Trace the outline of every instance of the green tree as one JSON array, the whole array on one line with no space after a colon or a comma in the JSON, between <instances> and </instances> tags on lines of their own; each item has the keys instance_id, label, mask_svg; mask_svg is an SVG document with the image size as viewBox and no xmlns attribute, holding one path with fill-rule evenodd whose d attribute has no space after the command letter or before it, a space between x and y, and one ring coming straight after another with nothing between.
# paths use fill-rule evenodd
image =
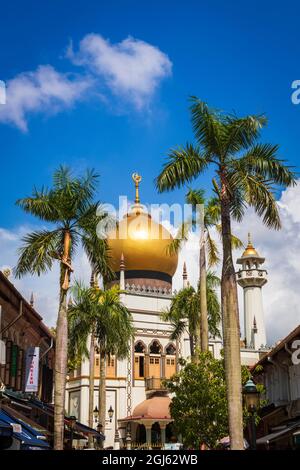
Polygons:
<instances>
[{"instance_id":1,"label":"green tree","mask_svg":"<svg viewBox=\"0 0 300 470\"><path fill-rule=\"evenodd\" d=\"M69 334L68 349L68 363L70 368L74 368L78 367L84 358L89 358L89 426L93 427L94 391L94 372L95 350L95 331L97 316L97 288L92 281L90 289L84 287L81 282L76 281L72 288L72 292L74 299L69 306L68 313L68 330ZM89 435L89 447L91 448L93 444L93 438Z\"/></svg>"},{"instance_id":2,"label":"green tree","mask_svg":"<svg viewBox=\"0 0 300 470\"><path fill-rule=\"evenodd\" d=\"M225 374L224 360L215 360L210 352L200 352L200 361L197 363L186 363L183 369L177 374L172 377L166 384L169 391L174 394L171 402L170 409L176 431L181 434L185 445L198 449L203 444L207 445L210 449L216 448L220 439L228 435L228 413ZM241 368L242 381L244 385L250 377L249 369L245 366ZM247 422L248 414L244 409L244 426ZM261 401L261 407L265 403ZM262 392L262 385L259 390ZM260 420L257 415L257 422Z\"/></svg>"},{"instance_id":3,"label":"green tree","mask_svg":"<svg viewBox=\"0 0 300 470\"><path fill-rule=\"evenodd\" d=\"M241 381L240 362L240 333L236 277L232 256L231 219L241 221L247 207L252 207L268 227L277 229L281 227L280 219L274 191L278 186L285 187L295 184L295 172L277 157L278 146L259 142L260 131L267 121L264 115L250 115L242 118L210 108L196 97L192 97L191 112L193 128L196 140L195 144L188 144L170 151L169 158L157 180L157 187L159 191L171 190L187 183L202 174L212 166L214 170L213 187L220 204L223 254L221 289L221 300L223 324L224 358L225 356L230 440L232 449L243 449Z\"/></svg>"},{"instance_id":4,"label":"green tree","mask_svg":"<svg viewBox=\"0 0 300 470\"><path fill-rule=\"evenodd\" d=\"M18 262L14 272L18 278L27 274L35 274L39 276L52 268L54 262L58 261L60 267L59 290L59 303L56 330L55 379L54 406L54 449L63 450L65 399L65 386L67 366L67 351L68 337L67 314L67 295L70 284L70 277L73 270L72 261L79 245L81 243L87 252L89 258L97 272L105 272L108 277L111 272L107 260L106 242L97 238L96 233L97 221L101 219L101 215L97 215L98 203L94 202L94 198L98 177L93 171L88 171L84 177L74 177L68 168L62 167L54 172L52 188L34 189L32 196L17 200L17 204L26 212L49 224L51 228L38 230L28 234L22 240L24 244L20 249Z\"/></svg>"},{"instance_id":5,"label":"green tree","mask_svg":"<svg viewBox=\"0 0 300 470\"><path fill-rule=\"evenodd\" d=\"M113 355L117 358L123 359L129 355L129 345L134 333L132 321L132 316L130 312L120 300L121 291L118 286L114 286L107 290L100 292L99 297L99 316L97 320L95 335L98 341L100 357L100 371L99 394L99 421L104 431L105 427L106 399L105 387L106 371L106 359Z\"/></svg>"},{"instance_id":6,"label":"green tree","mask_svg":"<svg viewBox=\"0 0 300 470\"><path fill-rule=\"evenodd\" d=\"M112 355L120 359L125 358L129 352L129 343L133 334L132 317L129 311L120 300L120 296L121 292L118 286L114 286L107 290L103 290L96 287L89 288L85 287L80 283L76 283L73 290L74 300L69 310L70 350L70 358L83 357L90 357L90 373L94 378L94 358L95 342L100 355L99 404L98 402L99 414L99 423L105 432L106 398L106 361ZM89 405L89 412L90 418L93 422L93 403L94 391L93 389L94 381L90 382ZM88 351L87 344L90 336L90 347Z\"/></svg>"},{"instance_id":7,"label":"green tree","mask_svg":"<svg viewBox=\"0 0 300 470\"><path fill-rule=\"evenodd\" d=\"M179 339L185 330L189 336L192 362L194 362L199 354L198 347L196 339L198 335L200 319L199 314L201 299L201 292L199 286L196 291L191 285L182 289L173 296L169 309L162 313L162 319L171 323L173 328L170 339L174 340ZM220 304L218 299L217 290L220 284L220 279L212 272L208 271L206 278L206 285L208 329L209 333L213 336L220 336L219 327L221 319L221 311Z\"/></svg>"}]
</instances>

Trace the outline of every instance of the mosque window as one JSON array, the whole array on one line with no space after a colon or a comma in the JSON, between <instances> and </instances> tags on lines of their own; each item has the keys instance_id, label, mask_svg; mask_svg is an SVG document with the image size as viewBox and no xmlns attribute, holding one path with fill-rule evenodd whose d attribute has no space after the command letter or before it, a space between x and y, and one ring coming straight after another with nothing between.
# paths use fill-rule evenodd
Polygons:
<instances>
[{"instance_id":1,"label":"mosque window","mask_svg":"<svg viewBox=\"0 0 300 470\"><path fill-rule=\"evenodd\" d=\"M160 354L161 352L161 348L162 350L160 343L158 341L154 340L151 344L149 350L150 354Z\"/></svg>"},{"instance_id":2,"label":"mosque window","mask_svg":"<svg viewBox=\"0 0 300 470\"><path fill-rule=\"evenodd\" d=\"M169 379L172 375L176 373L176 356L175 358L176 352L176 348L174 344L170 343L165 349L166 353L165 366L165 377Z\"/></svg>"},{"instance_id":3,"label":"mosque window","mask_svg":"<svg viewBox=\"0 0 300 470\"><path fill-rule=\"evenodd\" d=\"M134 350L134 378L137 379L141 379L145 377L145 350L146 350L145 346L142 341L138 341L135 345Z\"/></svg>"},{"instance_id":4,"label":"mosque window","mask_svg":"<svg viewBox=\"0 0 300 470\"><path fill-rule=\"evenodd\" d=\"M148 376L151 377L156 378L160 378L161 376L161 357L162 347L158 340L153 340L149 347L149 365Z\"/></svg>"},{"instance_id":5,"label":"mosque window","mask_svg":"<svg viewBox=\"0 0 300 470\"><path fill-rule=\"evenodd\" d=\"M107 359L106 368L106 376L110 378L112 378L116 376L116 363L115 356L111 356Z\"/></svg>"}]
</instances>

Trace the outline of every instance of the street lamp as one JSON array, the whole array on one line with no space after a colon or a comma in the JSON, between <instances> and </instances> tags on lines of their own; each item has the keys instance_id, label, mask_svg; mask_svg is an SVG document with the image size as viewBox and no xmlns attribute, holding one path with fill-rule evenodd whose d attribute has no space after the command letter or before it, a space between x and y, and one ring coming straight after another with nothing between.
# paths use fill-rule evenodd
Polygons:
<instances>
[{"instance_id":1,"label":"street lamp","mask_svg":"<svg viewBox=\"0 0 300 470\"><path fill-rule=\"evenodd\" d=\"M74 416L70 416L69 419L69 425L71 432L70 440L71 442L71 451L73 447L73 438L74 430L77 418Z\"/></svg>"},{"instance_id":2,"label":"street lamp","mask_svg":"<svg viewBox=\"0 0 300 470\"><path fill-rule=\"evenodd\" d=\"M255 412L257 411L259 404L259 396L260 394L255 384L252 379L249 379L243 388L243 392L244 400L246 408L250 415L251 435L251 443L250 447L252 450L256 450L256 433L255 416Z\"/></svg>"},{"instance_id":3,"label":"street lamp","mask_svg":"<svg viewBox=\"0 0 300 470\"><path fill-rule=\"evenodd\" d=\"M111 422L112 422L112 418L114 413L114 411L111 405L110 404L110 408L108 410L108 414L110 421Z\"/></svg>"},{"instance_id":4,"label":"street lamp","mask_svg":"<svg viewBox=\"0 0 300 470\"><path fill-rule=\"evenodd\" d=\"M99 411L98 409L96 405L93 411L95 423L96 422L97 424L99 415Z\"/></svg>"}]
</instances>

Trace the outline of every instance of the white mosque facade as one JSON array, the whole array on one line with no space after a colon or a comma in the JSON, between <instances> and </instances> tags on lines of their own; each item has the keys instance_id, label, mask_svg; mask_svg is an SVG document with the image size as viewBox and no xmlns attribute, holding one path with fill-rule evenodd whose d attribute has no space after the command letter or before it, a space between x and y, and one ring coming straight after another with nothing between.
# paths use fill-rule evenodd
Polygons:
<instances>
[{"instance_id":1,"label":"white mosque facade","mask_svg":"<svg viewBox=\"0 0 300 470\"><path fill-rule=\"evenodd\" d=\"M172 376L179 367L179 358L190 358L190 346L188 334L184 333L178 341L170 341L171 325L161 319L161 312L169 307L173 295L172 278L176 271L178 262L177 255L169 256L166 252L166 245L170 243L170 235L162 225L156 224L140 205L137 189L136 201L119 226L119 231L126 230L126 235L121 238L117 236L109 242L117 280L122 290L122 301L132 314L135 334L130 346L129 359L121 360L111 357L106 365L106 423L104 433L106 438L103 446L118 448L129 444L146 442L150 446L158 442L162 444L172 438L171 418L169 411L170 398L163 385L163 380ZM253 365L265 349L266 342L263 315L262 286L267 282L265 270L260 267L265 260L259 256L249 240L248 246L242 256L237 261L242 267L237 273L237 281L244 291L244 322L245 332L241 347L241 356L242 364ZM66 398L66 410L69 415L75 415L80 422L88 425L89 393L89 359L84 359L78 369L68 376ZM221 358L222 342L221 338L210 338L209 347L215 358ZM98 403L99 371L100 360L96 353L95 358L95 377L94 408ZM187 272L184 264L182 286L187 286ZM155 233L160 235L153 240L153 226ZM111 418L108 413L109 409L114 411ZM93 427L97 427L97 416Z\"/></svg>"}]
</instances>

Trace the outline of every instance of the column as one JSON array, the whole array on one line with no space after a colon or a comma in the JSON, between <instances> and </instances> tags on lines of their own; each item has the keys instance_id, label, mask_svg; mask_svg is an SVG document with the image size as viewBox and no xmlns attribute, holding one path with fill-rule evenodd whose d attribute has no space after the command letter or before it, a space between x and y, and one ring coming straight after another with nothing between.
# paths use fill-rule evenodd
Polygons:
<instances>
[{"instance_id":1,"label":"column","mask_svg":"<svg viewBox=\"0 0 300 470\"><path fill-rule=\"evenodd\" d=\"M166 424L165 422L161 423L160 421L159 425L160 423L161 437L161 442L163 448L166 441Z\"/></svg>"},{"instance_id":2,"label":"column","mask_svg":"<svg viewBox=\"0 0 300 470\"><path fill-rule=\"evenodd\" d=\"M151 437L152 423L150 424L145 425L146 431L146 442L150 450L151 448Z\"/></svg>"},{"instance_id":3,"label":"column","mask_svg":"<svg viewBox=\"0 0 300 470\"><path fill-rule=\"evenodd\" d=\"M167 354L163 353L161 355L161 378L165 378L166 376L165 366L166 364L166 355Z\"/></svg>"}]
</instances>

